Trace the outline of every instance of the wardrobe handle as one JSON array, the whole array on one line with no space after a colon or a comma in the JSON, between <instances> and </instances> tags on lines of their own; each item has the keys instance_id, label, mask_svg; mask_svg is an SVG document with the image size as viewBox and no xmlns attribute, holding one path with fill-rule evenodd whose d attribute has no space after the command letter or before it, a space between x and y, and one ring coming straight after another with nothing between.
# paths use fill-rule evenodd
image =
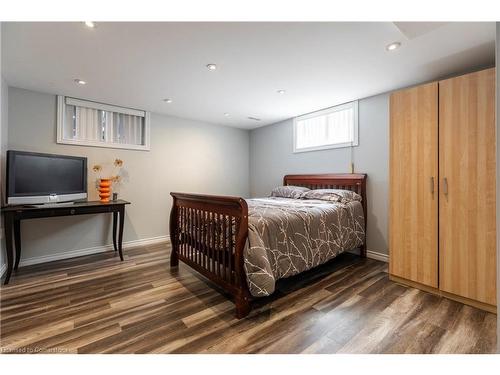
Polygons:
<instances>
[{"instance_id":1,"label":"wardrobe handle","mask_svg":"<svg viewBox=\"0 0 500 375\"><path fill-rule=\"evenodd\" d=\"M430 190L431 194L434 194L434 177L430 177Z\"/></svg>"},{"instance_id":2,"label":"wardrobe handle","mask_svg":"<svg viewBox=\"0 0 500 375\"><path fill-rule=\"evenodd\" d=\"M443 191L444 195L448 195L448 182L446 177L444 177L443 180Z\"/></svg>"}]
</instances>

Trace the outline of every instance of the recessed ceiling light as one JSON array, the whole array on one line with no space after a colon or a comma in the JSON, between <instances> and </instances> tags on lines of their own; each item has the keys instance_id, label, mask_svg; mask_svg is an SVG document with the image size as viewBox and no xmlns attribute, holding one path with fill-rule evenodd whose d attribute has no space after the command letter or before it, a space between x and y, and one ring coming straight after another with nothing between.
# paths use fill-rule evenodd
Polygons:
<instances>
[{"instance_id":1,"label":"recessed ceiling light","mask_svg":"<svg viewBox=\"0 0 500 375\"><path fill-rule=\"evenodd\" d=\"M281 89L282 90L277 90L277 93L280 94L285 94L286 91Z\"/></svg>"},{"instance_id":2,"label":"recessed ceiling light","mask_svg":"<svg viewBox=\"0 0 500 375\"><path fill-rule=\"evenodd\" d=\"M84 22L87 27L91 28L95 28L95 25L93 21L86 21Z\"/></svg>"},{"instance_id":3,"label":"recessed ceiling light","mask_svg":"<svg viewBox=\"0 0 500 375\"><path fill-rule=\"evenodd\" d=\"M172 103L172 99L168 98L164 99L163 100L163 101L169 104Z\"/></svg>"},{"instance_id":4,"label":"recessed ceiling light","mask_svg":"<svg viewBox=\"0 0 500 375\"><path fill-rule=\"evenodd\" d=\"M206 66L208 70L213 71L215 71L217 69L217 65L212 63L211 64L207 64Z\"/></svg>"},{"instance_id":5,"label":"recessed ceiling light","mask_svg":"<svg viewBox=\"0 0 500 375\"><path fill-rule=\"evenodd\" d=\"M75 79L74 82L78 83L76 84L85 85L86 83L86 81L79 79Z\"/></svg>"},{"instance_id":6,"label":"recessed ceiling light","mask_svg":"<svg viewBox=\"0 0 500 375\"><path fill-rule=\"evenodd\" d=\"M224 114L225 117L229 117L231 115L228 113L224 113Z\"/></svg>"},{"instance_id":7,"label":"recessed ceiling light","mask_svg":"<svg viewBox=\"0 0 500 375\"><path fill-rule=\"evenodd\" d=\"M389 51L393 51L397 49L401 46L401 43L399 42L395 42L391 43L386 46L386 50Z\"/></svg>"}]
</instances>

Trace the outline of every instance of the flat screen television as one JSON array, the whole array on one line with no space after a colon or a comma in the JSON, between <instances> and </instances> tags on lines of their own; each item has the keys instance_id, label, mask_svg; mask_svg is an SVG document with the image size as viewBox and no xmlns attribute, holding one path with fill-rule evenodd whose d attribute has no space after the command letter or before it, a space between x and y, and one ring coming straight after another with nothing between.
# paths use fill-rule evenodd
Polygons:
<instances>
[{"instance_id":1,"label":"flat screen television","mask_svg":"<svg viewBox=\"0 0 500 375\"><path fill-rule=\"evenodd\" d=\"M7 155L7 204L11 205L24 204L41 204L65 202L87 199L87 158L81 157L47 154L8 150Z\"/></svg>"}]
</instances>

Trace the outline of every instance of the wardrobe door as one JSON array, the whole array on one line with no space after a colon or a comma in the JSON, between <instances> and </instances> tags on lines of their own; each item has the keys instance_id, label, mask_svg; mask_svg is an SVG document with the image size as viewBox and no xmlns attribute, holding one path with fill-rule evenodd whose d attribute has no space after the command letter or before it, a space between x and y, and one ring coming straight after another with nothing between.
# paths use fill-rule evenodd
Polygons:
<instances>
[{"instance_id":1,"label":"wardrobe door","mask_svg":"<svg viewBox=\"0 0 500 375\"><path fill-rule=\"evenodd\" d=\"M438 180L438 84L435 82L393 93L390 100L390 221L389 237L390 257L389 273L393 275L436 288L438 287Z\"/></svg>"},{"instance_id":2,"label":"wardrobe door","mask_svg":"<svg viewBox=\"0 0 500 375\"><path fill-rule=\"evenodd\" d=\"M440 201L440 290L490 304L496 304L496 235L495 178L496 172L495 151L495 69L477 72L439 82L439 99Z\"/></svg>"}]
</instances>

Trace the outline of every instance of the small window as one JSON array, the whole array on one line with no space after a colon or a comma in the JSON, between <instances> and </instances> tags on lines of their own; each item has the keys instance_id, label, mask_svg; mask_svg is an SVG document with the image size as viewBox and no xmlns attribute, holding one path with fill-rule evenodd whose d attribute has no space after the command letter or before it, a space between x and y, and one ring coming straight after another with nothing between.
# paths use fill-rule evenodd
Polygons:
<instances>
[{"instance_id":1,"label":"small window","mask_svg":"<svg viewBox=\"0 0 500 375\"><path fill-rule=\"evenodd\" d=\"M57 143L103 147L132 149L137 150L150 150L149 137L149 113L144 111L110 105L68 97L58 96L58 116Z\"/></svg>"},{"instance_id":2,"label":"small window","mask_svg":"<svg viewBox=\"0 0 500 375\"><path fill-rule=\"evenodd\" d=\"M293 124L294 138L294 152L302 152L335 148L358 146L358 101L351 102L294 118Z\"/></svg>"}]
</instances>

